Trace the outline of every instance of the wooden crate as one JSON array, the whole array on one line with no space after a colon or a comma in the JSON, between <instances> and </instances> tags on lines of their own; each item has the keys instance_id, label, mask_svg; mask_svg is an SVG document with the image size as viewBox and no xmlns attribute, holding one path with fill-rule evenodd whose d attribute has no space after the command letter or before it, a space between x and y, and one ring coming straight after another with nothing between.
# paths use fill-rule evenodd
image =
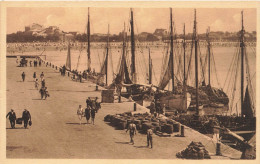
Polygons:
<instances>
[{"instance_id":1,"label":"wooden crate","mask_svg":"<svg viewBox=\"0 0 260 164\"><path fill-rule=\"evenodd\" d=\"M110 89L112 90L102 90L101 94L102 98L101 102L104 103L114 103L114 90Z\"/></svg>"}]
</instances>

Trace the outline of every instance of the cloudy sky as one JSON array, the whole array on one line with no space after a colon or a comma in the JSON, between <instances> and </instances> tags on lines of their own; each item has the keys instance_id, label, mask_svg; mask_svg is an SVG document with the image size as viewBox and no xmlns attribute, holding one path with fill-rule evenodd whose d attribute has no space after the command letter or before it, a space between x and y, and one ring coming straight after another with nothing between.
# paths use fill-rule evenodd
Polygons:
<instances>
[{"instance_id":1,"label":"cloudy sky","mask_svg":"<svg viewBox=\"0 0 260 164\"><path fill-rule=\"evenodd\" d=\"M9 34L18 31L24 31L24 26L34 23L38 23L47 27L53 25L58 26L65 31L75 31L82 32L86 31L87 14L88 8L83 8L75 7L71 8L67 7L46 7L42 8L36 7L9 7L7 10L7 33ZM241 26L241 10L244 10L244 21L245 29L250 32L256 30L256 9L233 9L229 8L217 9L212 8L208 9L204 8L198 8L197 11L198 33L204 33L209 25L212 31L228 31L232 32L240 30ZM117 34L123 30L124 22L126 22L126 26L129 26L130 14L130 8L90 8L91 33L107 33L107 27L110 23L110 33ZM135 29L137 33L146 32L153 32L157 28L169 29L169 8L134 8ZM186 23L186 31L191 32L193 27L194 9L188 8L173 8L173 16L177 33L182 33L183 24Z\"/></svg>"}]
</instances>

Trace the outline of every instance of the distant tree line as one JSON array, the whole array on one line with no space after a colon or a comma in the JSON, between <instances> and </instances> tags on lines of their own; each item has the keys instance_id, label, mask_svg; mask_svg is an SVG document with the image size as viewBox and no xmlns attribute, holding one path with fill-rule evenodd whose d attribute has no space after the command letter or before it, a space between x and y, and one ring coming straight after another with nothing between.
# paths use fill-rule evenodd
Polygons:
<instances>
[{"instance_id":1,"label":"distant tree line","mask_svg":"<svg viewBox=\"0 0 260 164\"><path fill-rule=\"evenodd\" d=\"M22 32L18 32L16 33L8 34L7 37L7 43L20 42L46 42L48 41L53 42L64 41L61 36L61 35L56 33L50 34L49 33L46 37L34 35L31 33ZM218 32L211 32L210 35L210 40L213 41L238 41L239 39L239 33L216 31ZM168 36L163 36L159 37L151 33L145 33L145 35L136 35L136 39L137 39L141 42L150 42L162 40L163 41L168 40L171 38ZM91 43L92 42L105 42L109 39L108 38L105 34L92 34L90 38ZM124 34L120 33L118 35L114 34L109 36L110 43L111 42L122 42L123 40L123 35ZM78 34L74 36L74 40L76 41L83 42L87 42L87 34ZM256 41L256 31L254 31L251 33L246 32L245 35L246 37L246 41ZM205 33L203 34L198 34L199 39L202 40L206 40L206 35ZM192 39L192 33L188 33L185 37L188 41ZM175 40L176 39L183 39L183 35L181 34L179 35L174 35ZM126 40L130 41L130 36L126 36Z\"/></svg>"},{"instance_id":2,"label":"distant tree line","mask_svg":"<svg viewBox=\"0 0 260 164\"><path fill-rule=\"evenodd\" d=\"M33 35L30 33L22 32L18 32L16 33L8 34L7 37L7 43L22 42L45 42L49 41L53 42L57 42L61 39L60 38L57 34L49 34L45 37L41 36Z\"/></svg>"}]
</instances>

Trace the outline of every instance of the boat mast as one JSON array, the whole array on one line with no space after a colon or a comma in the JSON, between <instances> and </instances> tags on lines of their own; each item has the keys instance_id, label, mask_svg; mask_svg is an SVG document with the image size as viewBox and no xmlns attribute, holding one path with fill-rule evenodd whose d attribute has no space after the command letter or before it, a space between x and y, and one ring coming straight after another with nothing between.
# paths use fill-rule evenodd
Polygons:
<instances>
[{"instance_id":1,"label":"boat mast","mask_svg":"<svg viewBox=\"0 0 260 164\"><path fill-rule=\"evenodd\" d=\"M88 9L88 16L87 31L87 40L88 44L87 49L88 65L88 70L91 70L91 65L90 50L90 21L89 8Z\"/></svg>"},{"instance_id":2,"label":"boat mast","mask_svg":"<svg viewBox=\"0 0 260 164\"><path fill-rule=\"evenodd\" d=\"M199 94L198 96L198 51L197 47L198 45L197 30L196 14L196 8L194 11L194 32L195 48L195 74L196 90L196 115L199 115L199 110L198 112L199 107L198 98Z\"/></svg>"},{"instance_id":3,"label":"boat mast","mask_svg":"<svg viewBox=\"0 0 260 164\"><path fill-rule=\"evenodd\" d=\"M208 85L211 86L210 73L210 68L211 70L210 65L210 63L211 51L209 34L210 32L210 27L208 27L206 35L207 39L207 42L208 46L207 44L208 52Z\"/></svg>"},{"instance_id":4,"label":"boat mast","mask_svg":"<svg viewBox=\"0 0 260 164\"><path fill-rule=\"evenodd\" d=\"M183 44L184 54L183 59L184 67L183 82L184 89L187 89L185 88L186 86L186 73L185 75L186 71L186 45L185 30L185 25L184 23L183 34Z\"/></svg>"},{"instance_id":5,"label":"boat mast","mask_svg":"<svg viewBox=\"0 0 260 164\"><path fill-rule=\"evenodd\" d=\"M131 7L131 18L130 22L131 26L131 51L132 57L131 59L132 63L131 68L132 80L134 84L136 81L136 76L135 61L135 45L134 30L134 23L133 14L133 10Z\"/></svg>"},{"instance_id":6,"label":"boat mast","mask_svg":"<svg viewBox=\"0 0 260 164\"><path fill-rule=\"evenodd\" d=\"M107 41L106 55L105 61L106 63L105 64L105 68L106 80L106 84L107 86L108 76L108 60L109 46L109 25L108 23L108 28Z\"/></svg>"},{"instance_id":7,"label":"boat mast","mask_svg":"<svg viewBox=\"0 0 260 164\"><path fill-rule=\"evenodd\" d=\"M152 63L150 53L150 48L148 48L149 52L149 84L152 84Z\"/></svg>"},{"instance_id":8,"label":"boat mast","mask_svg":"<svg viewBox=\"0 0 260 164\"><path fill-rule=\"evenodd\" d=\"M170 57L172 69L171 67L172 84L172 91L174 94L174 67L173 63L174 65L173 50L173 28L172 13L172 8L170 8L170 25L171 23L170 28L170 40L171 38L170 47Z\"/></svg>"},{"instance_id":9,"label":"boat mast","mask_svg":"<svg viewBox=\"0 0 260 164\"><path fill-rule=\"evenodd\" d=\"M243 97L244 91L244 50L245 46L244 39L244 34L245 30L244 32L243 17L243 10L241 13L242 20L242 24L241 35L240 39L241 55L241 115L243 116L244 113L243 108L243 103L244 97L243 99L244 95Z\"/></svg>"}]
</instances>

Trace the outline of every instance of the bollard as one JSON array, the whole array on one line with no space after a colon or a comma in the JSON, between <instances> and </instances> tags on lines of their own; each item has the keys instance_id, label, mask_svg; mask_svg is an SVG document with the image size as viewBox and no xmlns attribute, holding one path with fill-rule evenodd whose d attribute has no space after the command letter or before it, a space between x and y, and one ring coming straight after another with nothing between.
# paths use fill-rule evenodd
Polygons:
<instances>
[{"instance_id":1,"label":"bollard","mask_svg":"<svg viewBox=\"0 0 260 164\"><path fill-rule=\"evenodd\" d=\"M136 103L134 103L134 111L136 111Z\"/></svg>"},{"instance_id":2,"label":"bollard","mask_svg":"<svg viewBox=\"0 0 260 164\"><path fill-rule=\"evenodd\" d=\"M221 152L220 147L220 143L216 143L216 154L217 156L221 156L222 155Z\"/></svg>"},{"instance_id":3,"label":"bollard","mask_svg":"<svg viewBox=\"0 0 260 164\"><path fill-rule=\"evenodd\" d=\"M181 137L185 137L184 132L184 127L185 126L181 125Z\"/></svg>"},{"instance_id":4,"label":"bollard","mask_svg":"<svg viewBox=\"0 0 260 164\"><path fill-rule=\"evenodd\" d=\"M121 103L121 95L119 95L118 98L118 103Z\"/></svg>"},{"instance_id":5,"label":"bollard","mask_svg":"<svg viewBox=\"0 0 260 164\"><path fill-rule=\"evenodd\" d=\"M98 85L96 85L96 91L98 91Z\"/></svg>"}]
</instances>

